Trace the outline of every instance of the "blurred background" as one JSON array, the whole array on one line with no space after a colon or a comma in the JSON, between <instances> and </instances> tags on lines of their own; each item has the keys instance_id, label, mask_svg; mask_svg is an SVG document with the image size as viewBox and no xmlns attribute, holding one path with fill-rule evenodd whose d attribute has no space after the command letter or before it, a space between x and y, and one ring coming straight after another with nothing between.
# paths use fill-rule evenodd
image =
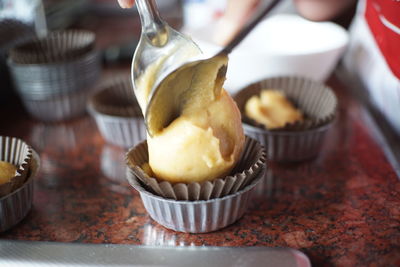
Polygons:
<instances>
[{"instance_id":1,"label":"blurred background","mask_svg":"<svg viewBox=\"0 0 400 267\"><path fill-rule=\"evenodd\" d=\"M69 29L82 29L93 31L96 35L96 48L100 54L101 62L106 66L113 64L129 64L138 41L140 30L140 21L136 8L126 9L121 9L116 0L0 0L0 72L3 89L1 93L0 102L4 105L13 94L12 87L6 65L7 54L10 48L35 36L44 37L48 32ZM222 15L226 6L226 0L157 0L161 15L170 25L191 35L205 51L213 51L220 48L212 43L211 32L215 28L215 24ZM253 69L242 74L244 61L252 60L251 56L241 53L240 46L237 53L232 54L231 71L228 75L227 87L236 89L252 81L271 75L275 75L281 73L272 73L261 71L260 67L254 64ZM284 0L271 15L279 13L294 14L295 10L291 1ZM311 78L325 80L336 63L334 59L326 72ZM354 9L337 20L346 27L350 20ZM244 45L242 51L253 49ZM239 71L240 80L234 80ZM277 39L276 43L280 42L275 36L269 40ZM302 65L297 69L305 69ZM267 60L273 60L270 58L263 58ZM283 68L287 68L288 62ZM235 65L241 67L235 69ZM254 41L259 42L256 37ZM282 61L282 57L277 60Z\"/></svg>"}]
</instances>

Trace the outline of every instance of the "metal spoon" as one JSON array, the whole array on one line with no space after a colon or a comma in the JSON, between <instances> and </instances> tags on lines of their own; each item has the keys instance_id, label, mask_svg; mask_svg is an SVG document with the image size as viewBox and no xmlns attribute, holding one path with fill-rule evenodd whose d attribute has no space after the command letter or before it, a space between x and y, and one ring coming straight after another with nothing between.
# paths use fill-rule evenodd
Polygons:
<instances>
[{"instance_id":1,"label":"metal spoon","mask_svg":"<svg viewBox=\"0 0 400 267\"><path fill-rule=\"evenodd\" d=\"M196 54L200 54L201 52L200 48L188 37L171 28L160 16L156 5L155 0L136 0L136 5L140 16L142 28L141 37L133 58L131 72L133 84L136 96L140 95L144 92L138 92L140 87L139 84L141 77L150 66L160 59L164 60L157 71L155 76L159 77L161 73L169 73L187 60L187 51L191 51ZM145 107L141 106L142 110L145 111ZM159 80L155 80L154 84Z\"/></svg>"},{"instance_id":2,"label":"metal spoon","mask_svg":"<svg viewBox=\"0 0 400 267\"><path fill-rule=\"evenodd\" d=\"M218 53L211 58L202 56L190 59L171 71L167 72L159 72L159 76L152 89L148 98L149 100L145 114L145 121L147 129L149 135L152 136L165 127L174 119L180 115L180 108L185 100L185 91L190 90L191 81L189 78L185 85L178 87L171 87L174 89L167 92L164 88L168 88L168 86L161 86L166 82L173 83L174 78L178 79L186 75L194 75L190 72L198 65L214 59L215 58L220 56L227 55L234 49L263 18L266 15L281 1L279 0L273 0L249 21L235 37ZM222 66L218 72L216 83L224 82L217 79L224 79L227 70L226 66Z\"/></svg>"}]
</instances>

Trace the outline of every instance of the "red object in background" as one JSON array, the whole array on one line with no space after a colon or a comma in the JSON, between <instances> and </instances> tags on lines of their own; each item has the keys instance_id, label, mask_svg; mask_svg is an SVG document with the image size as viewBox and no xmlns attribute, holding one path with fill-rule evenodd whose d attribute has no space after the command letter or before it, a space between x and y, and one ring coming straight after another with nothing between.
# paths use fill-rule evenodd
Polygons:
<instances>
[{"instance_id":1,"label":"red object in background","mask_svg":"<svg viewBox=\"0 0 400 267\"><path fill-rule=\"evenodd\" d=\"M377 43L390 68L396 77L400 79L400 1L394 0L367 0L365 17Z\"/></svg>"}]
</instances>

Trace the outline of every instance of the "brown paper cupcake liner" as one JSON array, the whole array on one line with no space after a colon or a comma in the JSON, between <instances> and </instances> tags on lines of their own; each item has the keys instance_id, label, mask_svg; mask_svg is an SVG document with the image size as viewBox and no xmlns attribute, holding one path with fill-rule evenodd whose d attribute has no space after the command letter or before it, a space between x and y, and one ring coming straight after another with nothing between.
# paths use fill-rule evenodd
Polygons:
<instances>
[{"instance_id":1,"label":"brown paper cupcake liner","mask_svg":"<svg viewBox=\"0 0 400 267\"><path fill-rule=\"evenodd\" d=\"M88 109L90 113L94 118L101 134L107 142L119 146L129 148L146 139L146 129L141 111L135 97L130 77L120 77L107 84L99 91L94 95L93 95L88 103Z\"/></svg>"},{"instance_id":2,"label":"brown paper cupcake liner","mask_svg":"<svg viewBox=\"0 0 400 267\"><path fill-rule=\"evenodd\" d=\"M259 141L266 148L268 160L282 162L296 162L311 159L317 156L322 147L323 141L327 132L332 125L332 123L315 128L302 131L269 131L245 124L243 125L245 134Z\"/></svg>"},{"instance_id":3,"label":"brown paper cupcake liner","mask_svg":"<svg viewBox=\"0 0 400 267\"><path fill-rule=\"evenodd\" d=\"M201 200L208 200L217 198L221 198L228 195L233 194L250 184L259 173L266 163L265 149L255 140L246 136L244 150L239 161L232 171L232 175L226 177L200 183L189 183L191 184L179 183L173 184L167 181L160 181L153 177L148 176L141 167L148 162L148 152L147 143L143 142L128 152L127 157L127 164L131 172L139 178L145 188L157 195L165 198L177 200L188 200L192 201Z\"/></svg>"},{"instance_id":4,"label":"brown paper cupcake liner","mask_svg":"<svg viewBox=\"0 0 400 267\"><path fill-rule=\"evenodd\" d=\"M0 160L12 164L17 167L16 175L10 179L10 181L4 184L0 185L0 197L6 196L20 187L25 181L29 170L29 166L32 156L32 151L31 147L21 140L16 138L10 137L0 136Z\"/></svg>"},{"instance_id":5,"label":"brown paper cupcake liner","mask_svg":"<svg viewBox=\"0 0 400 267\"><path fill-rule=\"evenodd\" d=\"M275 78L271 78L252 84L241 90L234 98L242 114L242 120L247 124L270 131L298 131L316 128L328 124L334 120L337 107L337 98L330 88L318 82L309 79L298 77L277 77ZM305 116L304 120L299 122L289 123L278 129L274 129L270 130L266 129L264 125L260 124L246 116L245 109L245 105L248 99L255 95L260 95L260 92L265 89L271 89L283 92L285 95Z\"/></svg>"},{"instance_id":6,"label":"brown paper cupcake liner","mask_svg":"<svg viewBox=\"0 0 400 267\"><path fill-rule=\"evenodd\" d=\"M95 43L95 34L89 31L77 30L68 30L66 31L59 31L51 33L44 38L39 39L37 38L18 46L10 50L10 57L13 62L20 64L41 64L63 62L75 59L93 50Z\"/></svg>"}]
</instances>

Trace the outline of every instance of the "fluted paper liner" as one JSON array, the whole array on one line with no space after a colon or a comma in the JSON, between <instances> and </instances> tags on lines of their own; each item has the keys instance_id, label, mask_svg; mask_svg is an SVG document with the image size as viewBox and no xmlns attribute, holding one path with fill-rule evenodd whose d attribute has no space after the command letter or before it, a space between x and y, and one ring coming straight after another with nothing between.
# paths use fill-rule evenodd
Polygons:
<instances>
[{"instance_id":1,"label":"fluted paper liner","mask_svg":"<svg viewBox=\"0 0 400 267\"><path fill-rule=\"evenodd\" d=\"M244 145L244 150L239 161L231 172L233 174L226 177L200 183L179 183L173 184L167 181L160 181L153 177L148 176L141 167L148 162L148 150L146 140L129 151L127 155L127 164L131 172L142 182L143 186L153 193L159 196L170 199L179 200L208 200L217 198L221 198L228 195L233 194L242 189L252 182L262 169L266 163L265 150L257 141L247 136Z\"/></svg>"},{"instance_id":2,"label":"fluted paper liner","mask_svg":"<svg viewBox=\"0 0 400 267\"><path fill-rule=\"evenodd\" d=\"M10 57L13 62L20 64L41 64L61 62L72 60L78 58L94 49L95 41L95 35L93 32L80 30L67 30L65 31L58 31L50 33L44 38L37 38L18 46L10 50Z\"/></svg>"},{"instance_id":3,"label":"fluted paper liner","mask_svg":"<svg viewBox=\"0 0 400 267\"><path fill-rule=\"evenodd\" d=\"M100 113L112 116L127 117L142 117L140 107L136 99L130 77L119 77L112 81L107 84L92 97L89 102L89 107Z\"/></svg>"},{"instance_id":4,"label":"fluted paper liner","mask_svg":"<svg viewBox=\"0 0 400 267\"><path fill-rule=\"evenodd\" d=\"M17 167L16 175L10 179L10 181L4 184L0 185L0 197L6 196L14 191L20 187L25 181L27 177L32 156L32 151L31 147L21 140L17 138L10 137L0 136L0 160L10 163Z\"/></svg>"},{"instance_id":5,"label":"fluted paper liner","mask_svg":"<svg viewBox=\"0 0 400 267\"><path fill-rule=\"evenodd\" d=\"M242 114L242 121L250 125L270 131L298 131L316 128L328 124L333 121L336 113L337 105L337 98L330 88L318 82L309 79L298 77L278 77L267 79L250 85L238 92L234 98ZM305 120L287 124L283 127L275 129L266 129L266 127L247 117L245 111L245 105L248 99L255 95L259 95L263 89L271 89L283 92L284 94L305 116Z\"/></svg>"}]
</instances>

